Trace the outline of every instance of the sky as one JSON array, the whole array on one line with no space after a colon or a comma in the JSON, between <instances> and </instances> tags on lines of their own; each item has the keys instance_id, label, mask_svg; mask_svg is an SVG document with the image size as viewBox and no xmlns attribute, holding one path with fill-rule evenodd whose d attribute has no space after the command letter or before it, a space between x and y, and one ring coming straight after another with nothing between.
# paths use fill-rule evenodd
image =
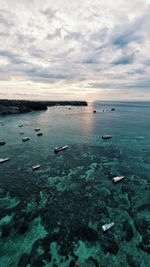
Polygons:
<instances>
[{"instance_id":1,"label":"sky","mask_svg":"<svg viewBox=\"0 0 150 267\"><path fill-rule=\"evenodd\" d=\"M66 100L150 100L150 4L150 0L78 0L74 1L68 0L0 0L0 98L23 99Z\"/></svg>"}]
</instances>

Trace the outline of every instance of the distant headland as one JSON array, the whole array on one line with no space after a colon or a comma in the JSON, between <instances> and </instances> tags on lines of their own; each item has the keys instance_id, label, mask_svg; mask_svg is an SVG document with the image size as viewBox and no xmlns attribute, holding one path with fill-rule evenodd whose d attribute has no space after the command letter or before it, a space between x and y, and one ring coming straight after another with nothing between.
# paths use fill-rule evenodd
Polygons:
<instances>
[{"instance_id":1,"label":"distant headland","mask_svg":"<svg viewBox=\"0 0 150 267\"><path fill-rule=\"evenodd\" d=\"M47 110L47 107L50 106L72 106L86 106L88 105L87 102L83 101L37 101L19 100L13 100L3 99L1 100L0 101L0 115L17 114L29 112L34 111Z\"/></svg>"},{"instance_id":2,"label":"distant headland","mask_svg":"<svg viewBox=\"0 0 150 267\"><path fill-rule=\"evenodd\" d=\"M88 105L86 101L38 101L38 103L45 104L47 106L86 106Z\"/></svg>"}]
</instances>

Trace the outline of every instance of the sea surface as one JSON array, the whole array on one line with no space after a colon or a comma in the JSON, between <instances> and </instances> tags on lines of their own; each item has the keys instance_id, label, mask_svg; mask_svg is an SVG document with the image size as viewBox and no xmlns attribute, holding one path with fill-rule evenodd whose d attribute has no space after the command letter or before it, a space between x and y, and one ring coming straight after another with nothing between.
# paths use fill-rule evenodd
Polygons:
<instances>
[{"instance_id":1,"label":"sea surface","mask_svg":"<svg viewBox=\"0 0 150 267\"><path fill-rule=\"evenodd\" d=\"M10 157L10 161L0 164L0 267L73 267L77 266L84 267L150 267L150 102L94 102L85 107L51 107L46 111L29 113L17 115L0 116L0 140L6 140L6 145L0 147L0 158ZM115 222L114 227L105 232L101 231L103 224ZM68 149L55 154L54 146L69 145ZM126 176L122 182L114 184L111 179L117 175ZM101 138L105 134L112 134L112 139L106 141ZM38 170L32 171L32 165L42 164ZM38 137L35 128L39 128L43 135ZM23 143L22 139L25 136L30 137L29 141ZM18 127L21 123L24 127Z\"/></svg>"}]
</instances>

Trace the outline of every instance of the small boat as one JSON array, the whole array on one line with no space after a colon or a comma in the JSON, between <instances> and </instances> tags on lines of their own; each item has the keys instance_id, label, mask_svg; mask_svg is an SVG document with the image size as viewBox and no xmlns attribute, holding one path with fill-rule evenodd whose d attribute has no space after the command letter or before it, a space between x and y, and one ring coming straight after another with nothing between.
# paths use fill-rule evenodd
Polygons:
<instances>
[{"instance_id":1,"label":"small boat","mask_svg":"<svg viewBox=\"0 0 150 267\"><path fill-rule=\"evenodd\" d=\"M10 158L1 158L0 161L0 163L2 163L6 162L10 160Z\"/></svg>"},{"instance_id":2,"label":"small boat","mask_svg":"<svg viewBox=\"0 0 150 267\"><path fill-rule=\"evenodd\" d=\"M93 113L96 113L96 110L93 110Z\"/></svg>"},{"instance_id":3,"label":"small boat","mask_svg":"<svg viewBox=\"0 0 150 267\"><path fill-rule=\"evenodd\" d=\"M42 136L44 134L42 133L38 133L37 136Z\"/></svg>"},{"instance_id":4,"label":"small boat","mask_svg":"<svg viewBox=\"0 0 150 267\"><path fill-rule=\"evenodd\" d=\"M25 132L20 132L20 135L23 135L24 133Z\"/></svg>"},{"instance_id":5,"label":"small boat","mask_svg":"<svg viewBox=\"0 0 150 267\"><path fill-rule=\"evenodd\" d=\"M23 127L23 124L19 124L21 125L18 125L18 127Z\"/></svg>"},{"instance_id":6,"label":"small boat","mask_svg":"<svg viewBox=\"0 0 150 267\"><path fill-rule=\"evenodd\" d=\"M54 148L54 152L57 153L68 148L68 146L59 146L61 147L56 147Z\"/></svg>"},{"instance_id":7,"label":"small boat","mask_svg":"<svg viewBox=\"0 0 150 267\"><path fill-rule=\"evenodd\" d=\"M103 140L107 140L112 138L112 135L103 135L102 138Z\"/></svg>"},{"instance_id":8,"label":"small boat","mask_svg":"<svg viewBox=\"0 0 150 267\"><path fill-rule=\"evenodd\" d=\"M26 142L24 141L27 141L31 139L28 137L23 137L22 140L22 141Z\"/></svg>"},{"instance_id":9,"label":"small boat","mask_svg":"<svg viewBox=\"0 0 150 267\"><path fill-rule=\"evenodd\" d=\"M120 181L124 179L126 177L122 176L117 176L115 177L111 180L115 183Z\"/></svg>"},{"instance_id":10,"label":"small boat","mask_svg":"<svg viewBox=\"0 0 150 267\"><path fill-rule=\"evenodd\" d=\"M41 165L39 164L40 165L36 165L32 166L32 169L35 170L39 169Z\"/></svg>"},{"instance_id":11,"label":"small boat","mask_svg":"<svg viewBox=\"0 0 150 267\"><path fill-rule=\"evenodd\" d=\"M34 131L40 131L40 128L35 128Z\"/></svg>"},{"instance_id":12,"label":"small boat","mask_svg":"<svg viewBox=\"0 0 150 267\"><path fill-rule=\"evenodd\" d=\"M0 146L3 145L7 144L6 143L5 141L0 141Z\"/></svg>"},{"instance_id":13,"label":"small boat","mask_svg":"<svg viewBox=\"0 0 150 267\"><path fill-rule=\"evenodd\" d=\"M107 231L114 226L114 222L111 223L107 224L104 224L102 227L102 229L104 232Z\"/></svg>"}]
</instances>

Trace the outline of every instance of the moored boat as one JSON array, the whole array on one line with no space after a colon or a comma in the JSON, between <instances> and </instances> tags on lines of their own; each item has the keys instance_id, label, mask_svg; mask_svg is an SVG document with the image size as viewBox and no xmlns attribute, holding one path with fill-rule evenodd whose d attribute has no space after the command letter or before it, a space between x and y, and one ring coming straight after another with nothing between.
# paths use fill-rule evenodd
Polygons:
<instances>
[{"instance_id":1,"label":"moored boat","mask_svg":"<svg viewBox=\"0 0 150 267\"><path fill-rule=\"evenodd\" d=\"M24 142L30 140L30 138L28 137L23 137L22 140Z\"/></svg>"},{"instance_id":2,"label":"moored boat","mask_svg":"<svg viewBox=\"0 0 150 267\"><path fill-rule=\"evenodd\" d=\"M7 144L6 143L6 141L0 141L0 146Z\"/></svg>"},{"instance_id":3,"label":"moored boat","mask_svg":"<svg viewBox=\"0 0 150 267\"><path fill-rule=\"evenodd\" d=\"M104 232L107 231L114 226L114 222L111 223L102 225L102 229Z\"/></svg>"},{"instance_id":4,"label":"moored boat","mask_svg":"<svg viewBox=\"0 0 150 267\"><path fill-rule=\"evenodd\" d=\"M102 139L107 140L112 138L112 135L104 135L103 134Z\"/></svg>"},{"instance_id":5,"label":"moored boat","mask_svg":"<svg viewBox=\"0 0 150 267\"><path fill-rule=\"evenodd\" d=\"M32 169L35 170L39 169L41 166L39 163L38 165L36 165L32 166Z\"/></svg>"},{"instance_id":6,"label":"moored boat","mask_svg":"<svg viewBox=\"0 0 150 267\"><path fill-rule=\"evenodd\" d=\"M67 144L66 146L55 147L54 150L55 153L57 153L68 148Z\"/></svg>"},{"instance_id":7,"label":"moored boat","mask_svg":"<svg viewBox=\"0 0 150 267\"><path fill-rule=\"evenodd\" d=\"M42 136L44 134L42 133L38 133L37 136Z\"/></svg>"},{"instance_id":8,"label":"moored boat","mask_svg":"<svg viewBox=\"0 0 150 267\"><path fill-rule=\"evenodd\" d=\"M0 163L2 163L6 162L10 160L10 158L1 158L0 161Z\"/></svg>"},{"instance_id":9,"label":"moored boat","mask_svg":"<svg viewBox=\"0 0 150 267\"><path fill-rule=\"evenodd\" d=\"M122 176L115 176L117 177L113 177L112 180L114 183L118 182L124 179L126 177Z\"/></svg>"},{"instance_id":10,"label":"moored boat","mask_svg":"<svg viewBox=\"0 0 150 267\"><path fill-rule=\"evenodd\" d=\"M40 128L35 128L34 131L40 131Z\"/></svg>"}]
</instances>

